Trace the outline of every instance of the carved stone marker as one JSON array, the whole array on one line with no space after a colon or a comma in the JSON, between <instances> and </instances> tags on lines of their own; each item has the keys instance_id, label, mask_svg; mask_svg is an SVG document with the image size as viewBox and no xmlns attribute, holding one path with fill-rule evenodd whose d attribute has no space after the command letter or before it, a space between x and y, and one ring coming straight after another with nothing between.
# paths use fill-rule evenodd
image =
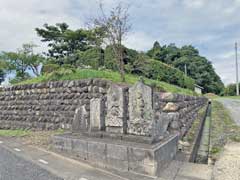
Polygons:
<instances>
[{"instance_id":1,"label":"carved stone marker","mask_svg":"<svg viewBox=\"0 0 240 180\"><path fill-rule=\"evenodd\" d=\"M126 133L127 127L127 110L126 108L127 106L125 92L126 94L126 88L118 86L119 85L112 85L109 89L107 93L107 110L106 125L106 129L108 132L125 133Z\"/></svg>"},{"instance_id":2,"label":"carved stone marker","mask_svg":"<svg viewBox=\"0 0 240 180\"><path fill-rule=\"evenodd\" d=\"M83 105L81 106L75 110L75 113L72 125L72 131L76 133L82 131L80 130L86 131L88 128L88 113L86 109L85 105Z\"/></svg>"},{"instance_id":3,"label":"carved stone marker","mask_svg":"<svg viewBox=\"0 0 240 180\"><path fill-rule=\"evenodd\" d=\"M105 128L104 110L104 102L102 98L98 98L94 99L91 99L90 104L90 131L95 130L104 130Z\"/></svg>"},{"instance_id":4,"label":"carved stone marker","mask_svg":"<svg viewBox=\"0 0 240 180\"><path fill-rule=\"evenodd\" d=\"M129 114L128 129L128 133L130 134L148 136L152 136L153 117L153 113L152 92L152 88L148 86L146 86L143 82L139 82L129 89Z\"/></svg>"}]
</instances>

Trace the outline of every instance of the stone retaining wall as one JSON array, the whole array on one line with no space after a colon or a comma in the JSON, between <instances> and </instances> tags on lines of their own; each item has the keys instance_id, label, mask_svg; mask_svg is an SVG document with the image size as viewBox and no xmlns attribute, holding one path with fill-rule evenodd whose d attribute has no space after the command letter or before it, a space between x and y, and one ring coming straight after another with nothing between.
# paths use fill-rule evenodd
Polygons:
<instances>
[{"instance_id":1,"label":"stone retaining wall","mask_svg":"<svg viewBox=\"0 0 240 180\"><path fill-rule=\"evenodd\" d=\"M206 104L208 100L204 97L199 97L182 95L178 94L166 93L161 93L155 92L154 95L154 106L153 104L155 115L155 119L159 119L159 122L157 127L157 132L161 134L162 135L166 133L177 132L181 136L185 135L190 128L192 124L192 122L196 119L197 113L201 107L202 107Z\"/></svg>"},{"instance_id":2,"label":"stone retaining wall","mask_svg":"<svg viewBox=\"0 0 240 180\"><path fill-rule=\"evenodd\" d=\"M75 113L76 109L83 105L86 107L86 119L89 119L90 115L90 100L95 98L104 97L108 88L110 83L108 81L96 79L91 79L87 80L71 81L66 81L52 82L28 85L23 85L15 86L7 88L0 90L0 128L10 129L19 128L24 128L45 129L49 130L58 128L71 129L73 120Z\"/></svg>"},{"instance_id":3,"label":"stone retaining wall","mask_svg":"<svg viewBox=\"0 0 240 180\"><path fill-rule=\"evenodd\" d=\"M108 81L99 79L89 79L87 80L65 81L43 83L28 85L21 85L0 89L0 128L7 129L21 128L28 129L47 129L47 130L60 128L71 129L76 132L82 131L104 131L114 133L130 134L134 135L151 137L156 140L160 139L164 136L172 132L177 132L181 135L185 134L191 125L199 108L203 106L207 99L202 97L194 97L170 93L154 92L151 87L147 86L140 82L131 87L114 84Z\"/></svg>"}]
</instances>

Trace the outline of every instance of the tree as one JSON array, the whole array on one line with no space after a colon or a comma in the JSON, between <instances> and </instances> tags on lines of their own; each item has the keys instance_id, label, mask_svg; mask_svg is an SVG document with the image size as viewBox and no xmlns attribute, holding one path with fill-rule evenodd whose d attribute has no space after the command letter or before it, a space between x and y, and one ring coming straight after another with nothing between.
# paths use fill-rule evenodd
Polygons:
<instances>
[{"instance_id":1,"label":"tree","mask_svg":"<svg viewBox=\"0 0 240 180\"><path fill-rule=\"evenodd\" d=\"M124 65L124 69L126 72L131 73L133 67L132 66L135 60L136 61L138 57L138 55L139 53L135 50L127 48L123 46L122 47L123 57L124 57L123 61ZM117 61L112 45L111 47L110 45L106 47L104 53L104 65L107 69L111 69L115 71L118 71L119 69L118 63L115 63L119 61Z\"/></svg>"},{"instance_id":2,"label":"tree","mask_svg":"<svg viewBox=\"0 0 240 180\"><path fill-rule=\"evenodd\" d=\"M224 86L220 78L216 73L212 65L206 58L199 56L193 56L189 57L187 56L183 56L179 58L172 64L176 67L184 72L184 67L186 64L187 68L188 76L189 76L196 80L196 83L204 88L203 92L210 92L214 93L219 94L223 91Z\"/></svg>"},{"instance_id":3,"label":"tree","mask_svg":"<svg viewBox=\"0 0 240 180\"><path fill-rule=\"evenodd\" d=\"M236 83L234 83L227 85L227 86L224 90L224 95L227 96L236 96ZM240 86L240 83L239 84Z\"/></svg>"},{"instance_id":4,"label":"tree","mask_svg":"<svg viewBox=\"0 0 240 180\"><path fill-rule=\"evenodd\" d=\"M1 69L0 67L0 85L5 79L5 74L4 69Z\"/></svg>"},{"instance_id":5,"label":"tree","mask_svg":"<svg viewBox=\"0 0 240 180\"><path fill-rule=\"evenodd\" d=\"M180 57L180 53L178 48L173 43L166 46L166 45L161 47L159 43L156 41L153 46L153 48L148 51L147 54L149 56L154 59L161 61L168 64L172 64L176 59Z\"/></svg>"},{"instance_id":6,"label":"tree","mask_svg":"<svg viewBox=\"0 0 240 180\"><path fill-rule=\"evenodd\" d=\"M156 60L161 61L165 63L173 66L179 69L184 72L185 70L185 64L187 67L187 72L190 77L196 80L196 83L201 86L204 87L204 92L212 92L218 94L220 94L223 90L224 86L220 78L216 73L211 63L204 57L200 56L198 50L192 46L190 45L179 48L177 47L173 44L161 46L158 42L155 42L153 48L148 51L147 55Z\"/></svg>"},{"instance_id":7,"label":"tree","mask_svg":"<svg viewBox=\"0 0 240 180\"><path fill-rule=\"evenodd\" d=\"M0 55L0 85L5 79L5 77L7 73L7 66L6 62L2 59L2 55Z\"/></svg>"},{"instance_id":8,"label":"tree","mask_svg":"<svg viewBox=\"0 0 240 180\"><path fill-rule=\"evenodd\" d=\"M30 77L29 72L28 74L27 70L32 71L32 72L35 76L39 76L40 74L40 66L44 61L46 59L39 54L35 54L34 52L34 48L37 46L34 44L30 43L28 44L23 44L21 49L20 49L16 52L3 52L2 58L5 64L8 64L5 66L8 71L14 71L16 72L16 76L19 80L21 79L23 80Z\"/></svg>"},{"instance_id":9,"label":"tree","mask_svg":"<svg viewBox=\"0 0 240 180\"><path fill-rule=\"evenodd\" d=\"M126 37L129 32L131 28L129 21L128 6L125 6L121 3L117 4L117 6L110 11L110 15L108 17L106 14L104 10L103 5L101 2L99 6L101 14L100 16L94 19L93 23L95 27L95 28L99 28L104 30L105 34L104 35L105 42L112 47L114 53L115 59L116 57L118 69L120 73L122 81L124 82L125 80L124 55L124 51L122 43L123 39L126 38Z\"/></svg>"},{"instance_id":10,"label":"tree","mask_svg":"<svg viewBox=\"0 0 240 180\"><path fill-rule=\"evenodd\" d=\"M87 30L85 29L81 29L73 30L69 29L69 26L65 23L59 23L55 25L52 25L44 24L44 28L36 28L37 34L42 38L42 42L48 42L48 45L49 49L47 55L47 56L55 59L56 63L60 65L67 64L75 65L75 64L77 60L75 56L76 52L79 51L85 51L93 47L100 46L101 43L101 39L103 31L99 28Z\"/></svg>"}]
</instances>

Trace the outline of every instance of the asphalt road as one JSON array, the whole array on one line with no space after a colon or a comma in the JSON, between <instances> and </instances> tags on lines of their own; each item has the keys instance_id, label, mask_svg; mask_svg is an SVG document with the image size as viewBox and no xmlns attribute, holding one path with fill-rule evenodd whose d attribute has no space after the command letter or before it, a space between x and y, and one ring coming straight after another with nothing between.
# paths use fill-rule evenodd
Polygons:
<instances>
[{"instance_id":1,"label":"asphalt road","mask_svg":"<svg viewBox=\"0 0 240 180\"><path fill-rule=\"evenodd\" d=\"M63 179L56 177L40 167L39 166L25 160L17 156L11 152L0 146L0 180L63 180Z\"/></svg>"},{"instance_id":2,"label":"asphalt road","mask_svg":"<svg viewBox=\"0 0 240 180\"><path fill-rule=\"evenodd\" d=\"M220 101L230 112L230 114L233 119L236 123L237 124L240 126L240 100L231 99L223 98L222 99L218 99L218 101Z\"/></svg>"}]
</instances>

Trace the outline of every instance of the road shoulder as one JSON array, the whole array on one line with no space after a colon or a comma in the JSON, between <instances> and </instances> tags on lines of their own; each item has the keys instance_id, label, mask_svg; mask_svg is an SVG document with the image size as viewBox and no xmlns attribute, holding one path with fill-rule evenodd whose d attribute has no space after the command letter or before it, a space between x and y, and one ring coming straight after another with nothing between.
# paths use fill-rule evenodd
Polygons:
<instances>
[{"instance_id":1,"label":"road shoulder","mask_svg":"<svg viewBox=\"0 0 240 180\"><path fill-rule=\"evenodd\" d=\"M39 148L27 145L15 138L6 138L0 137L0 146L13 153L17 156L35 164L55 175L61 178L68 180L80 180L78 179L87 180L121 180L126 179L119 176L92 167L80 162L67 158L46 150Z\"/></svg>"},{"instance_id":2,"label":"road shoulder","mask_svg":"<svg viewBox=\"0 0 240 180\"><path fill-rule=\"evenodd\" d=\"M222 153L219 160L215 163L213 174L214 180L239 180L240 176L240 143L233 142L229 142L224 148L224 150Z\"/></svg>"}]
</instances>

